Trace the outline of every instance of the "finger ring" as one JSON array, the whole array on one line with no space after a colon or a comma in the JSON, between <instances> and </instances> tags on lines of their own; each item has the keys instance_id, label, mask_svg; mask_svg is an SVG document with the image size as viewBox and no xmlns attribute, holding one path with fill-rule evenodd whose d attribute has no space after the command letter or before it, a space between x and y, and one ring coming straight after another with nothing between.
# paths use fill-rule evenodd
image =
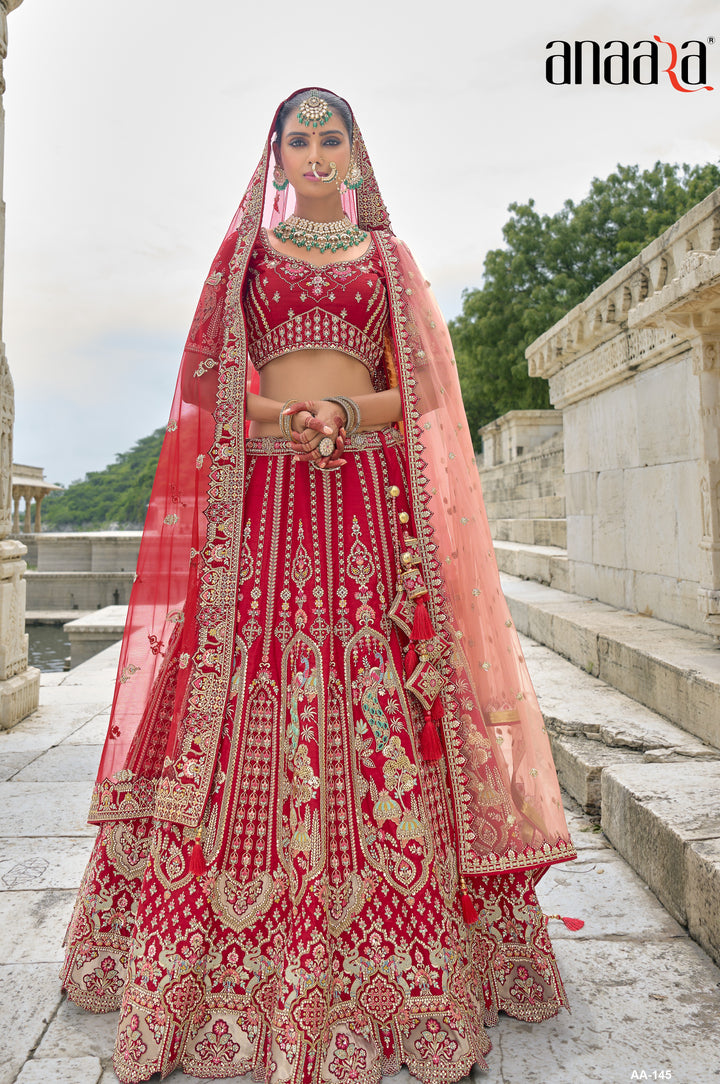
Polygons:
<instances>
[{"instance_id":1,"label":"finger ring","mask_svg":"<svg viewBox=\"0 0 720 1084\"><path fill-rule=\"evenodd\" d=\"M335 450L335 442L330 436L326 436L321 439L318 447L320 452L323 457L329 456Z\"/></svg>"}]
</instances>

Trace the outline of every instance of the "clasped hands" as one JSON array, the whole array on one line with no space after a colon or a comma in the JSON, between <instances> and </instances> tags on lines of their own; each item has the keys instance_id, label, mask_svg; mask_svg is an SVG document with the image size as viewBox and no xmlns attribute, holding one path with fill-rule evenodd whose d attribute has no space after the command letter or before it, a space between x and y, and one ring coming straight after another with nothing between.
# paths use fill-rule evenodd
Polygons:
<instances>
[{"instance_id":1,"label":"clasped hands","mask_svg":"<svg viewBox=\"0 0 720 1084\"><path fill-rule=\"evenodd\" d=\"M348 461L342 457L345 444L347 418L343 416L342 408L338 404L321 399L294 402L281 412L285 415L292 415L291 428L298 437L290 443L294 454L293 462L310 462L318 469L337 470ZM323 437L329 437L335 441L335 447L330 455L322 456L318 447ZM297 428L298 424L302 424L302 429Z\"/></svg>"}]
</instances>

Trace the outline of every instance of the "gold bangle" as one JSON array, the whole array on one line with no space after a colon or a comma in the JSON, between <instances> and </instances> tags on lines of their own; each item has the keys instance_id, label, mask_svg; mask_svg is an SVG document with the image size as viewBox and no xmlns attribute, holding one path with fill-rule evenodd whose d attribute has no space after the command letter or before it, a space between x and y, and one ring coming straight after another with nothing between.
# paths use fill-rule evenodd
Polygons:
<instances>
[{"instance_id":1,"label":"gold bangle","mask_svg":"<svg viewBox=\"0 0 720 1084\"><path fill-rule=\"evenodd\" d=\"M293 415L285 415L284 412L286 408L292 404L300 402L300 399L289 399L284 403L279 415L278 423L282 433L286 440L293 441L292 419Z\"/></svg>"},{"instance_id":2,"label":"gold bangle","mask_svg":"<svg viewBox=\"0 0 720 1084\"><path fill-rule=\"evenodd\" d=\"M359 428L360 422L360 409L358 404L352 398L342 395L331 397L326 397L326 401L335 402L345 410L346 416L346 435L348 438Z\"/></svg>"}]
</instances>

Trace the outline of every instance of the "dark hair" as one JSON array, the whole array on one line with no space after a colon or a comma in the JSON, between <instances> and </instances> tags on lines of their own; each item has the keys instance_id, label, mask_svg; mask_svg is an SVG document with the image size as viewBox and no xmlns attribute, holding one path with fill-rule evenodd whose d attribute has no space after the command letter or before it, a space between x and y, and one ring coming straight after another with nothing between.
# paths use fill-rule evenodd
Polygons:
<instances>
[{"instance_id":1,"label":"dark hair","mask_svg":"<svg viewBox=\"0 0 720 1084\"><path fill-rule=\"evenodd\" d=\"M303 91L283 103L278 115L274 133L277 139L280 140L289 116L298 110L300 106L310 95L312 91ZM320 95L333 111L339 115L347 131L349 137L352 141L353 124L351 112L346 102L333 93L320 91Z\"/></svg>"}]
</instances>

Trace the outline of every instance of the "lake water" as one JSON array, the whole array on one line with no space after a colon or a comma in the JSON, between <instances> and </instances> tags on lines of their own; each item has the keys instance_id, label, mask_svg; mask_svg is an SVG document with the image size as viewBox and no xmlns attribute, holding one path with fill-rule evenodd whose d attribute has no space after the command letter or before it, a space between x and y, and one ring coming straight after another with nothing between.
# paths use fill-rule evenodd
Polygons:
<instances>
[{"instance_id":1,"label":"lake water","mask_svg":"<svg viewBox=\"0 0 720 1084\"><path fill-rule=\"evenodd\" d=\"M65 669L66 661L70 655L70 642L61 625L29 625L25 627L29 635L29 665L34 666L45 672L60 672Z\"/></svg>"}]
</instances>

